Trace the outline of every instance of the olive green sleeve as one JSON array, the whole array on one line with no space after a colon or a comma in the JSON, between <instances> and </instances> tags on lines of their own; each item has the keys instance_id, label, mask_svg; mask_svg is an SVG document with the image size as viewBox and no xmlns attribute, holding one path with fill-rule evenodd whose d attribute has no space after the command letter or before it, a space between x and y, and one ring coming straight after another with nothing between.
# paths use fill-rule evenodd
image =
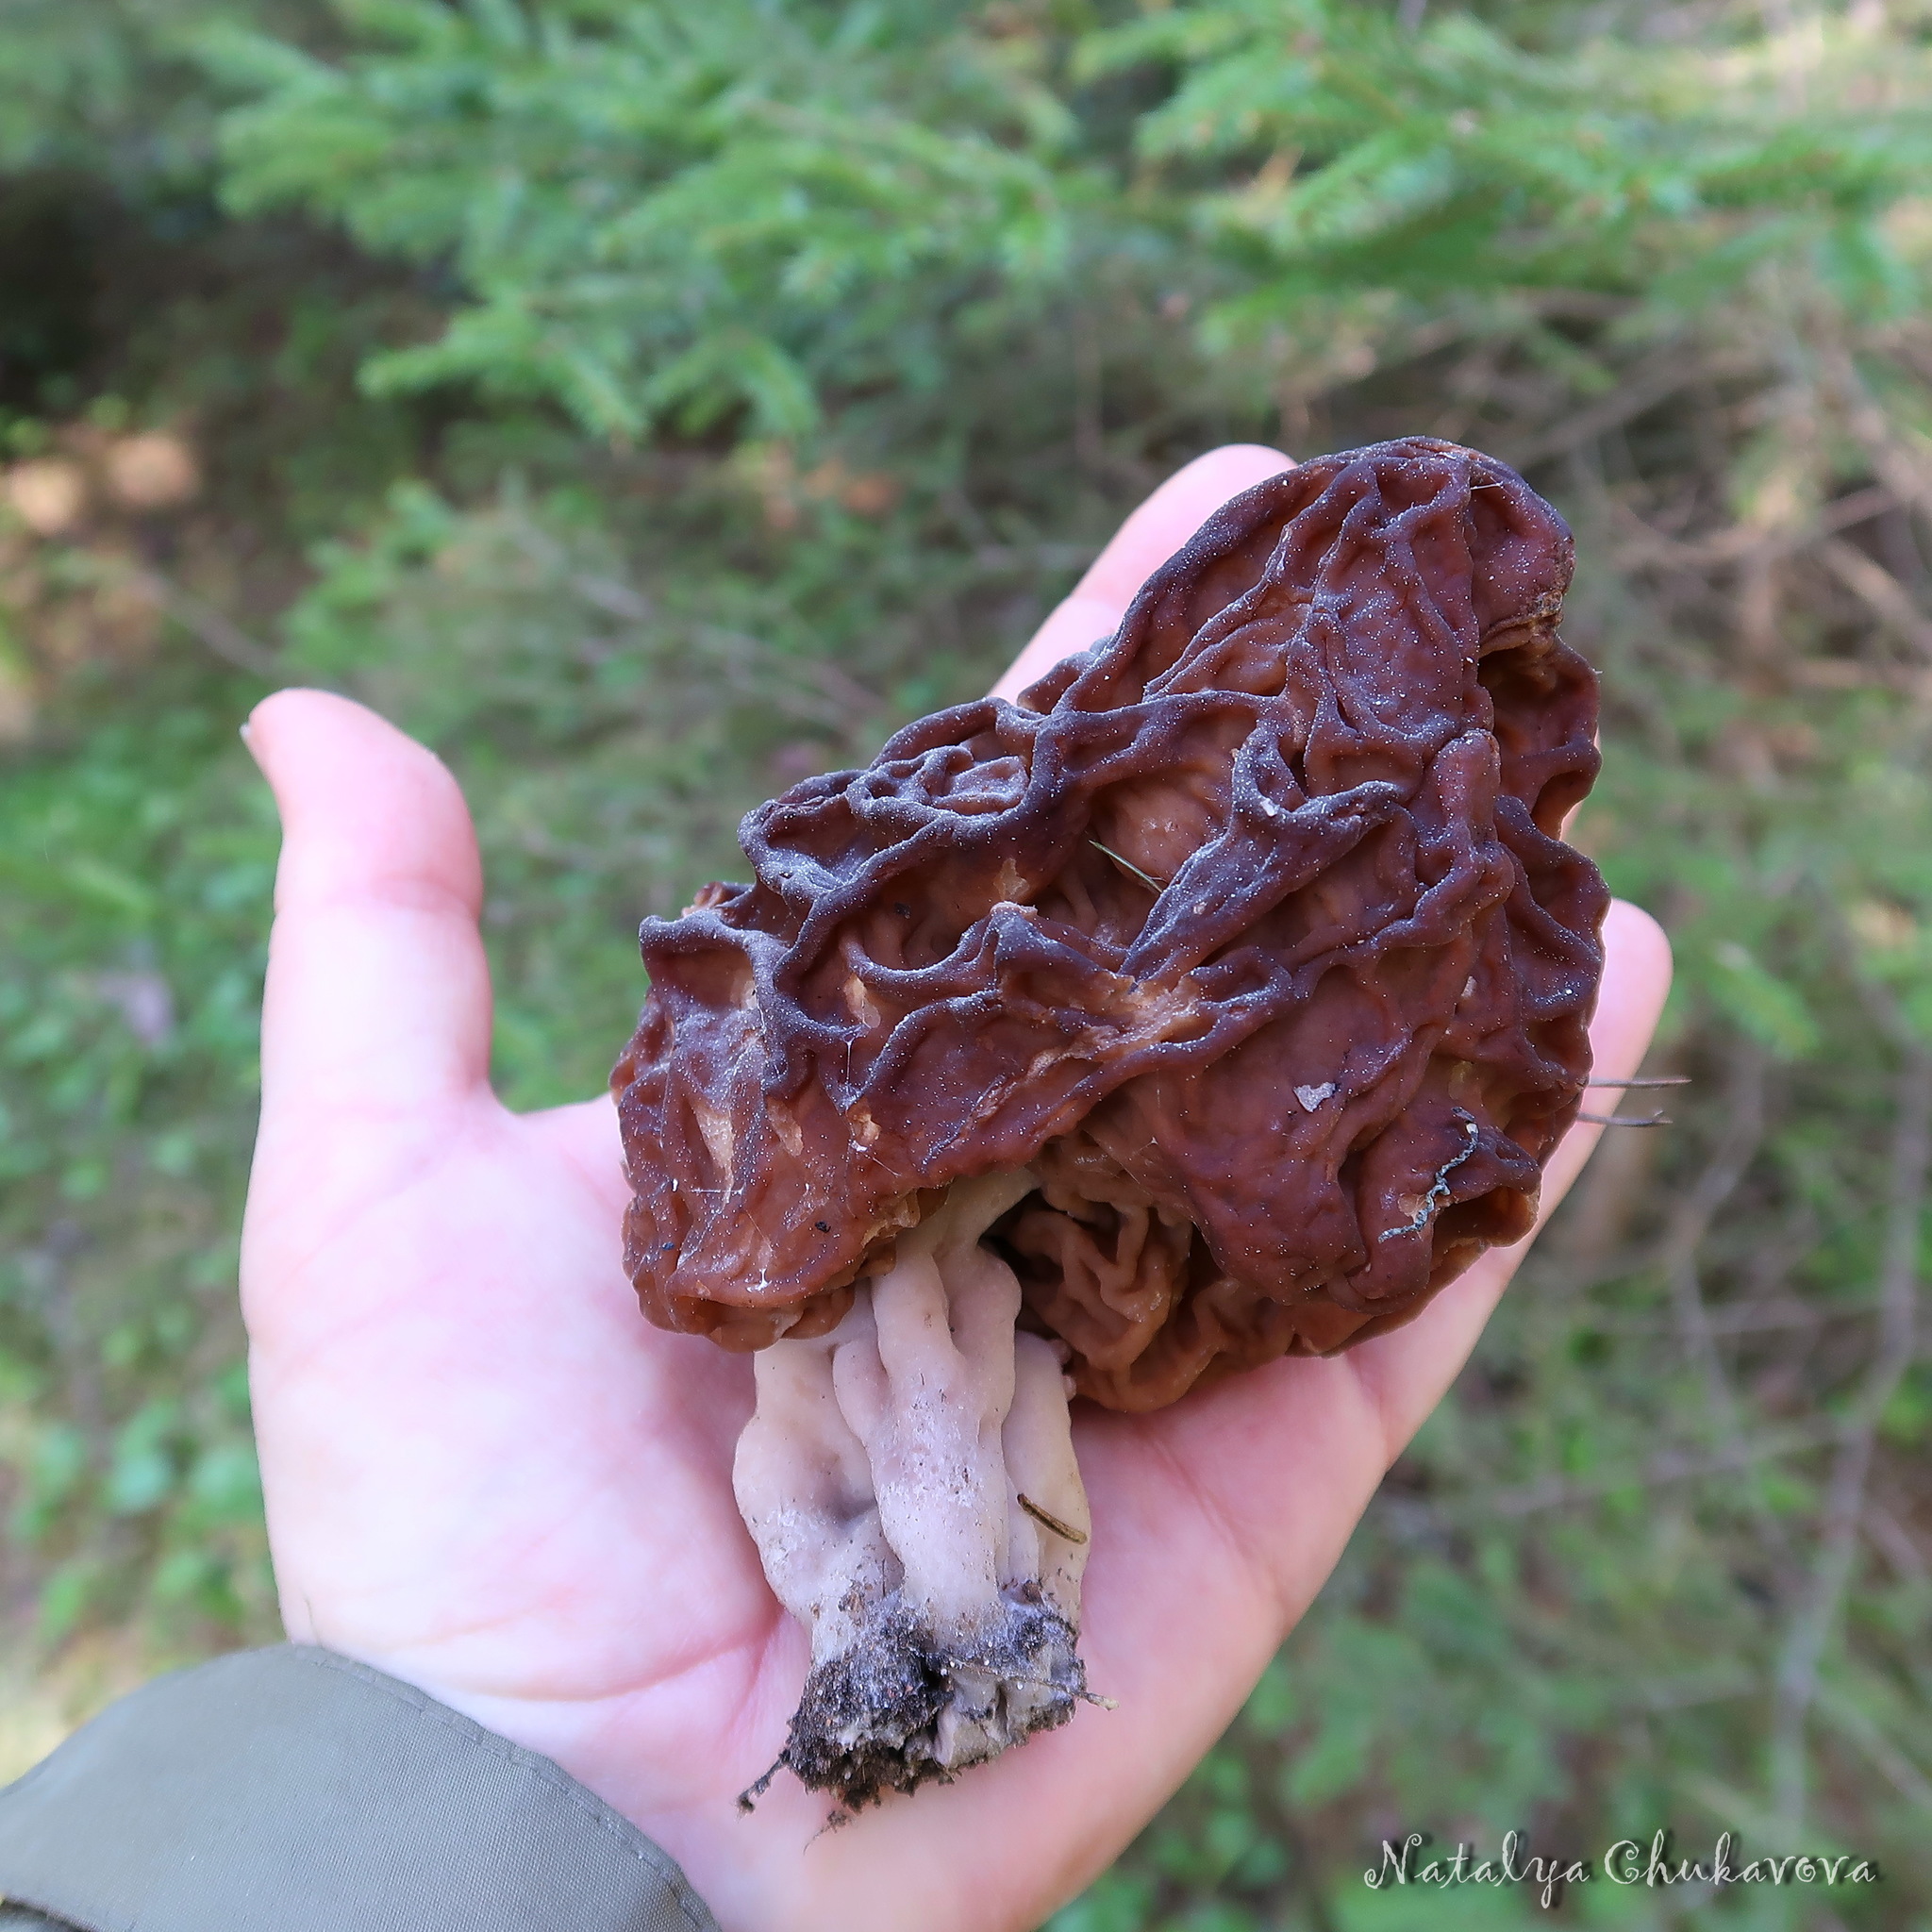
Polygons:
<instances>
[{"instance_id":1,"label":"olive green sleeve","mask_svg":"<svg viewBox=\"0 0 1932 1932\"><path fill-rule=\"evenodd\" d=\"M65 1924L90 1932L716 1932L715 1923L670 1857L553 1762L492 1734L415 1689L325 1649L286 1646L233 1656L159 1679L118 1701L0 1796L0 1932Z\"/></svg>"}]
</instances>

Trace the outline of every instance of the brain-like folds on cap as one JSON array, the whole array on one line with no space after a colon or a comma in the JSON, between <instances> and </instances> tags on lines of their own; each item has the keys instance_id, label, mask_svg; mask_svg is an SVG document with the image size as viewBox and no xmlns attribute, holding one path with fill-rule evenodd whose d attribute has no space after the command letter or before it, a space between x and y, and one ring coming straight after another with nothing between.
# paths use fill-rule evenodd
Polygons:
<instances>
[{"instance_id":1,"label":"brain-like folds on cap","mask_svg":"<svg viewBox=\"0 0 1932 1932\"><path fill-rule=\"evenodd\" d=\"M1117 1409L1158 1407L1204 1376L1294 1352L1326 1354L1402 1322L1487 1247L1530 1226L1543 1161L1574 1115L1586 1075L1606 893L1594 867L1558 834L1596 773L1594 674L1556 634L1573 548L1562 520L1507 467L1455 444L1411 438L1308 462L1232 500L1143 588L1114 636L1008 703L988 699L932 714L899 731L868 768L814 777L749 814L741 832L756 883L708 887L683 917L641 928L651 988L638 1031L614 1073L634 1198L626 1224L626 1263L652 1320L742 1349L829 1329L892 1244L955 1178L1030 1165L1041 1183L992 1232L1024 1283L1026 1324L1066 1340L1080 1391Z\"/></svg>"}]
</instances>

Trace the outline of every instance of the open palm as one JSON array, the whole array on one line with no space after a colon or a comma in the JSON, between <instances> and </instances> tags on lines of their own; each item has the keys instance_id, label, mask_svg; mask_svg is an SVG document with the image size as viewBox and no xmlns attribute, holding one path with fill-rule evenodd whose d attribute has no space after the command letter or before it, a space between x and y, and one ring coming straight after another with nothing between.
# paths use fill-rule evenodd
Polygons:
<instances>
[{"instance_id":1,"label":"open palm","mask_svg":"<svg viewBox=\"0 0 1932 1932\"><path fill-rule=\"evenodd\" d=\"M749 1361L645 1324L619 1263L625 1184L608 1100L516 1117L490 1091L491 994L476 919L482 887L474 834L458 787L434 757L359 707L319 692L283 691L257 710L249 741L275 788L286 829L264 1016L262 1123L243 1241L243 1297L271 1540L288 1633L374 1663L559 1763L677 1857L727 1931L1022 1932L1102 1868L1209 1746L1330 1570L1385 1469L1455 1376L1522 1252L1493 1253L1407 1327L1331 1361L1282 1360L1146 1418L1080 1412L1074 1430L1096 1524L1082 1641L1091 1684L1118 1702L961 1778L822 1834L826 1802L782 1778L749 1819L733 1800L776 1757L808 1662L807 1640L771 1596L731 1496L731 1449L752 1404ZM1274 451L1232 447L1191 464L1138 511L1001 689L1110 630L1135 588L1226 497L1286 464ZM1669 979L1668 948L1644 914L1617 907L1595 1041L1599 1066L1628 1074L1647 1044ZM1552 1161L1544 1199L1558 1199L1595 1136L1579 1128Z\"/></svg>"}]
</instances>

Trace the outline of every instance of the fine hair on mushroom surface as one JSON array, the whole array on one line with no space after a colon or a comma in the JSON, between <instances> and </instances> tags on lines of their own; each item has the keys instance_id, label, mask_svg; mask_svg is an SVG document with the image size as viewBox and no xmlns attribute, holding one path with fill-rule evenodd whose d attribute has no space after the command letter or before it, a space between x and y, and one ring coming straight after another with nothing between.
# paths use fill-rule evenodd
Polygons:
<instances>
[{"instance_id":1,"label":"fine hair on mushroom surface","mask_svg":"<svg viewBox=\"0 0 1932 1932\"><path fill-rule=\"evenodd\" d=\"M1069 1396L1137 1412L1287 1353L1327 1355L1405 1322L1487 1248L1528 1232L1544 1163L1583 1100L1607 892L1560 830L1597 773L1595 674L1557 634L1573 549L1561 518L1505 465L1458 445L1418 437L1307 461L1228 502L1140 591L1116 632L1021 694L955 707L905 726L866 768L809 779L748 815L741 831L754 883L708 886L681 917L641 928L651 992L614 1077L632 1189L625 1263L652 1321L756 1354L757 1410L739 1446L735 1490L776 1596L812 1633L812 1667L780 1764L849 1807L953 1774L1071 1716L1087 1690L1075 1643L1091 1524L1070 1433Z\"/></svg>"}]
</instances>

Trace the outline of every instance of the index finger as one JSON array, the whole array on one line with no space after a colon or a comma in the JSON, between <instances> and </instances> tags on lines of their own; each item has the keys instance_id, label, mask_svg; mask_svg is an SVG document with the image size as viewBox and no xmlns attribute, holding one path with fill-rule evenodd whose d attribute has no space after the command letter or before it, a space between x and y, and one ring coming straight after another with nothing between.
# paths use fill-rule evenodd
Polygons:
<instances>
[{"instance_id":1,"label":"index finger","mask_svg":"<svg viewBox=\"0 0 1932 1932\"><path fill-rule=\"evenodd\" d=\"M1061 659L1110 636L1144 580L1174 555L1222 505L1253 485L1293 466L1291 458L1264 445L1236 444L1220 447L1190 462L1153 492L1126 520L1067 598L1056 608L993 689L993 695L1010 700Z\"/></svg>"}]
</instances>

